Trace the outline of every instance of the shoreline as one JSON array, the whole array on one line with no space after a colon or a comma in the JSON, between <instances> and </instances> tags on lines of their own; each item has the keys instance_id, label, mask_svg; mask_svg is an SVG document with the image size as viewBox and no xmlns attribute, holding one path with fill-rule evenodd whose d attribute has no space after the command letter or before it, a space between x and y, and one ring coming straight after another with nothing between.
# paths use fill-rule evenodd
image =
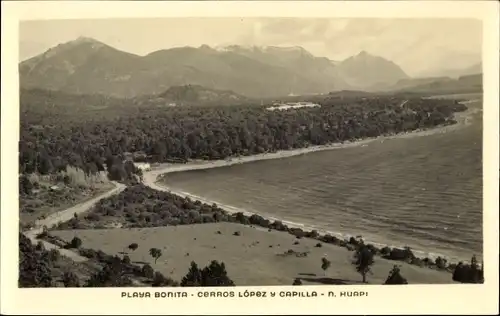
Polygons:
<instances>
[{"instance_id":1,"label":"shoreline","mask_svg":"<svg viewBox=\"0 0 500 316\"><path fill-rule=\"evenodd\" d=\"M328 235L337 236L342 240L348 239L357 235L355 234L333 232L317 228L313 225L292 222L258 212L250 212L242 208L233 206L180 190L174 189L161 182L170 173L186 171L199 170L231 166L237 164L247 163L264 160L287 158L310 153L329 150L363 146L378 140L382 142L393 139L419 137L445 133L465 127L471 124L472 115L481 110L473 107L468 107L467 111L454 113L453 118L458 122L452 125L442 125L427 129L408 132L391 135L382 135L370 138L348 142L279 151L272 153L266 153L224 160L206 161L193 161L189 163L181 165L171 164L162 164L158 166L150 171L144 173L143 183L153 189L161 191L166 191L184 197L199 201L209 205L216 204L229 214L242 213L246 216L257 215L272 221L279 221L291 228L299 228L305 230L315 230L322 235ZM438 257L444 258L450 261L449 264L456 263L460 261L467 262L459 257L455 256L446 255L435 252L416 249L412 249L416 257L422 259L427 257L434 260ZM364 241L378 247L386 247L402 249L405 247L374 242Z\"/></svg>"},{"instance_id":2,"label":"shoreline","mask_svg":"<svg viewBox=\"0 0 500 316\"><path fill-rule=\"evenodd\" d=\"M324 145L316 145L307 147L284 150L279 150L275 152L264 153L247 156L231 157L232 158L213 160L192 160L186 164L168 163L162 163L151 168L151 170L144 173L144 178L149 177L158 177L164 174L195 170L201 170L213 168L232 166L232 165L267 160L286 158L317 152L331 150L358 147L377 141L383 142L387 140L410 138L427 136L447 133L470 125L473 115L481 110L469 107L465 112L456 112L451 119L455 119L457 123L450 125L440 125L426 129L417 129L412 131L388 135L383 135L351 141L346 141L342 143L332 143ZM461 102L466 103L467 101Z\"/></svg>"}]
</instances>

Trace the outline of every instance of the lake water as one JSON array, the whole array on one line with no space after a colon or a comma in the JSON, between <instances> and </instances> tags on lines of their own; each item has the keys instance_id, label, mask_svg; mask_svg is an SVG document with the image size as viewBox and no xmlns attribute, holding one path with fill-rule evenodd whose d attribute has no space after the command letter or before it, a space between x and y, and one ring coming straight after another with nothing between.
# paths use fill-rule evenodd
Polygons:
<instances>
[{"instance_id":1,"label":"lake water","mask_svg":"<svg viewBox=\"0 0 500 316\"><path fill-rule=\"evenodd\" d=\"M220 203L243 208L249 211L311 226L318 229L352 235L361 235L368 241L396 246L410 246L426 255L438 253L453 259L469 259L474 254L482 256L482 124L480 113L472 121L471 125L442 134L410 138L393 139L373 142L366 146L319 152L288 158L254 162L226 167L169 174L165 181L170 187L195 194Z\"/></svg>"}]
</instances>

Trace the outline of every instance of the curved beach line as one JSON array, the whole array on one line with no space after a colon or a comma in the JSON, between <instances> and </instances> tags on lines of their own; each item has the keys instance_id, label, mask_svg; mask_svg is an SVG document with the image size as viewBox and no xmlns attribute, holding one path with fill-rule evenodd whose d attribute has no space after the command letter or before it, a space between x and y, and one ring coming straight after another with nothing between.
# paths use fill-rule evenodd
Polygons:
<instances>
[{"instance_id":1,"label":"curved beach line","mask_svg":"<svg viewBox=\"0 0 500 316\"><path fill-rule=\"evenodd\" d=\"M247 216L254 214L261 216L270 220L278 220L292 228L297 228L313 230L317 230L319 234L328 234L339 237L343 239L354 237L356 235L330 231L310 225L283 220L275 217L257 212L250 212L242 208L237 207L222 203L187 192L171 188L160 181L169 173L225 167L237 164L247 163L264 160L278 159L285 158L321 151L363 146L378 140L382 142L386 140L426 136L445 133L462 128L471 124L472 116L482 110L477 108L468 108L466 111L455 113L453 118L458 122L452 125L440 126L424 130L417 130L410 132L384 136L384 135L352 142L338 143L321 146L313 146L305 148L279 151L272 153L267 153L224 160L206 161L194 161L183 165L171 164L162 164L150 171L145 172L143 176L143 184L153 189L161 191L166 191L184 197L189 197L190 199L197 200L210 205L214 203L229 213L235 213L240 212ZM416 257L434 259L439 256L448 260L461 261L467 261L460 258L442 254L415 249L411 250L416 254L420 254ZM402 248L405 246L400 246L377 243L366 240L375 246L380 247Z\"/></svg>"}]
</instances>

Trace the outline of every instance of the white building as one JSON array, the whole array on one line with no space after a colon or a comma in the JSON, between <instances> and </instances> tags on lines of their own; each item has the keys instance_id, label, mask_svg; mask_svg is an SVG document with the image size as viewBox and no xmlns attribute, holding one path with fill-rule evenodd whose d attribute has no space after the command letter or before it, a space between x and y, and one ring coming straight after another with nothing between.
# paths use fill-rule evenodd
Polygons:
<instances>
[{"instance_id":1,"label":"white building","mask_svg":"<svg viewBox=\"0 0 500 316\"><path fill-rule=\"evenodd\" d=\"M278 110L285 110L297 108L310 107L322 107L318 104L316 104L309 102L295 102L291 103L274 103L272 107L268 107L267 110L271 111Z\"/></svg>"},{"instance_id":2,"label":"white building","mask_svg":"<svg viewBox=\"0 0 500 316\"><path fill-rule=\"evenodd\" d=\"M143 171L147 171L151 170L151 167L149 163L134 163L134 166L139 169Z\"/></svg>"}]
</instances>

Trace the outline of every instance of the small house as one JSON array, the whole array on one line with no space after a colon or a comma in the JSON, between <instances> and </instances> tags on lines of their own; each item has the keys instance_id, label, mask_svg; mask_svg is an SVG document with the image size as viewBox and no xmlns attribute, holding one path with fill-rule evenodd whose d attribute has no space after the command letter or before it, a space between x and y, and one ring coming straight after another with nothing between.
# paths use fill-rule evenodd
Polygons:
<instances>
[{"instance_id":1,"label":"small house","mask_svg":"<svg viewBox=\"0 0 500 316\"><path fill-rule=\"evenodd\" d=\"M149 163L134 163L134 166L139 169L143 171L147 171L151 170L151 167Z\"/></svg>"}]
</instances>

